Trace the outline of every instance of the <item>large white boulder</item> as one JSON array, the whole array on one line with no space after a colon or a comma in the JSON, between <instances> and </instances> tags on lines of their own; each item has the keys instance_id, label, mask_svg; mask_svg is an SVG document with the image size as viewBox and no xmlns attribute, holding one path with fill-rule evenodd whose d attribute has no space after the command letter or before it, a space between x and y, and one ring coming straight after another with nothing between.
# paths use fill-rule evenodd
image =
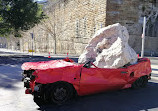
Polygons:
<instances>
[{"instance_id":1,"label":"large white boulder","mask_svg":"<svg viewBox=\"0 0 158 111\"><path fill-rule=\"evenodd\" d=\"M135 51L130 47L128 43L129 35L127 30L126 27L122 26L118 23L117 24L106 26L108 27L103 28L96 32L96 33L92 38L89 43L86 47L84 53L80 55L78 62L79 63L85 63L91 60L92 61L93 61L96 66L100 68L118 68L123 66L129 63L131 64L135 64L137 61L137 55Z\"/></svg>"}]
</instances>

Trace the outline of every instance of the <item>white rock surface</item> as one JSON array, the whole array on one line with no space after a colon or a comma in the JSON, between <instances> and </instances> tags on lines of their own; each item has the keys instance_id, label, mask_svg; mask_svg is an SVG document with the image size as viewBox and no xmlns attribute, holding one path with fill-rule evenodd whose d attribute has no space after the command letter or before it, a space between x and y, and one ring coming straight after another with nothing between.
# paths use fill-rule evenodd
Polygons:
<instances>
[{"instance_id":1,"label":"white rock surface","mask_svg":"<svg viewBox=\"0 0 158 111\"><path fill-rule=\"evenodd\" d=\"M102 68L118 68L124 66L124 65L129 63L134 64L137 62L137 55L135 51L130 47L128 43L129 35L127 30L126 27L122 26L118 23L117 24L106 26L108 27L103 28L96 32L96 33L92 38L89 43L86 47L84 53L80 55L78 62L79 63L85 63L89 61L89 60L94 61L94 63L97 67Z\"/></svg>"}]
</instances>

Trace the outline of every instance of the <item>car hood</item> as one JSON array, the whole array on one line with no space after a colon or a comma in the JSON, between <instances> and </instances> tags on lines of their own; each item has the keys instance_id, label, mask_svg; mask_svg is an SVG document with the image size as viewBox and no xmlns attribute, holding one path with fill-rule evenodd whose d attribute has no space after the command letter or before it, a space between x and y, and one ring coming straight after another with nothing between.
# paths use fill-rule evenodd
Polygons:
<instances>
[{"instance_id":1,"label":"car hood","mask_svg":"<svg viewBox=\"0 0 158 111\"><path fill-rule=\"evenodd\" d=\"M34 62L29 62L23 63L21 67L22 69L23 70L27 70L38 69L42 69L57 68L62 67L71 66L75 65L75 63L69 62L67 62L63 60L50 60L52 61L48 61Z\"/></svg>"}]
</instances>

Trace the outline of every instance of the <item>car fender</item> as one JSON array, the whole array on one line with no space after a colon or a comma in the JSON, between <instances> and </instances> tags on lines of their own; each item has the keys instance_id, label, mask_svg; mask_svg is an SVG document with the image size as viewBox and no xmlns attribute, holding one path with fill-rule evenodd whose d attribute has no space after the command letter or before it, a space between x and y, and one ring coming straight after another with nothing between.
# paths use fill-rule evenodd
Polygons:
<instances>
[{"instance_id":1,"label":"car fender","mask_svg":"<svg viewBox=\"0 0 158 111\"><path fill-rule=\"evenodd\" d=\"M37 83L44 84L49 84L54 83L60 81L62 81L67 82L73 85L77 92L79 91L79 85L80 79L81 67L83 66L79 65L77 66L70 66L58 68L55 68L43 70L37 70L32 74L36 76L35 82Z\"/></svg>"}]
</instances>

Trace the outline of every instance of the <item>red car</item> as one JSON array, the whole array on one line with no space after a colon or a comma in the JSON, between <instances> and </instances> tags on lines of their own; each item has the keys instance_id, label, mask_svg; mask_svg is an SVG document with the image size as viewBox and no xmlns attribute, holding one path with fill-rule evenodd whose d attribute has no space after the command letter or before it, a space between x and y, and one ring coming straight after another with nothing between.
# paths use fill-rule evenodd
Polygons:
<instances>
[{"instance_id":1,"label":"red car","mask_svg":"<svg viewBox=\"0 0 158 111\"><path fill-rule=\"evenodd\" d=\"M28 62L23 64L21 68L25 71L23 73L24 87L26 87L26 94L32 94L34 95L34 99L39 98L40 98L45 101L51 101L57 104L61 104L73 97L76 94L80 96L92 94L101 92L121 89L130 88L130 87L134 88L138 88L146 86L147 83L150 78L151 68L150 64L150 60L147 58L139 58L137 64L131 65L127 65L123 67L117 69L101 68L96 67L92 62L89 62L85 64L79 64L74 62L70 59L67 58L63 60L41 61L43 62Z\"/></svg>"}]
</instances>

